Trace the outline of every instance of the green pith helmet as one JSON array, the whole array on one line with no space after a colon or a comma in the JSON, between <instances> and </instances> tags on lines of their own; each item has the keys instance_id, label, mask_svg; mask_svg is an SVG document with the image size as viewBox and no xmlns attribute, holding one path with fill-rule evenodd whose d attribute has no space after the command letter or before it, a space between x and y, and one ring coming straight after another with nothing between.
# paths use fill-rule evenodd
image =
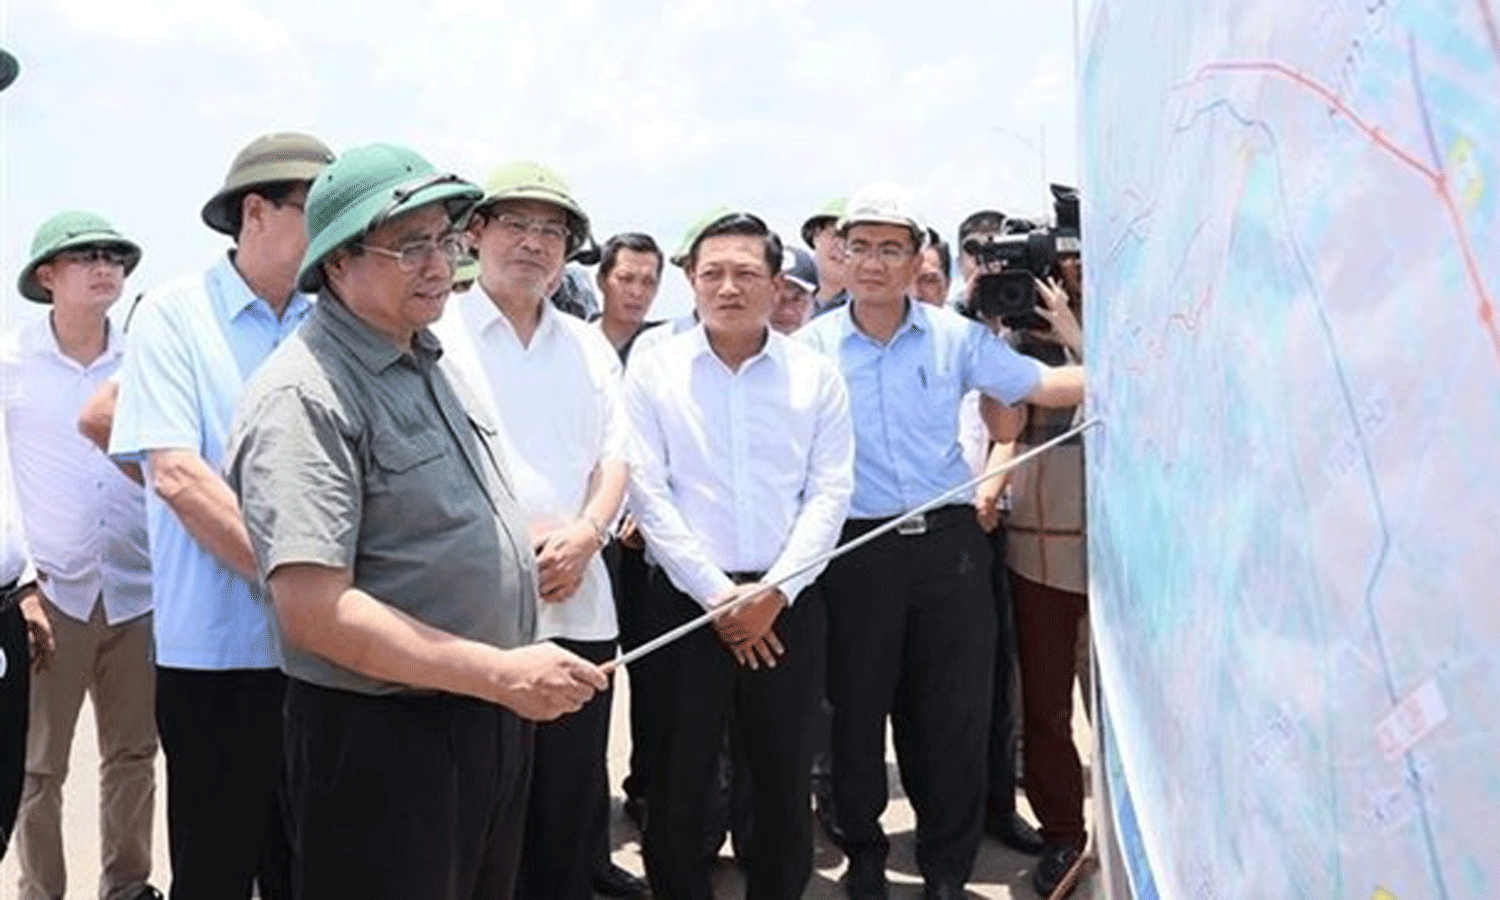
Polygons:
<instances>
[{"instance_id":1,"label":"green pith helmet","mask_svg":"<svg viewBox=\"0 0 1500 900\"><path fill-rule=\"evenodd\" d=\"M844 214L847 204L847 198L836 198L827 202L821 210L805 220L801 228L801 236L808 247L813 249L813 239L816 232L826 225L835 225Z\"/></svg>"},{"instance_id":2,"label":"green pith helmet","mask_svg":"<svg viewBox=\"0 0 1500 900\"><path fill-rule=\"evenodd\" d=\"M489 175L484 184L484 196L476 208L482 209L502 200L533 200L557 206L569 215L571 233L567 248L569 256L587 240L590 233L590 223L587 215L571 193L569 185L557 172L539 163L528 161L513 161L500 166Z\"/></svg>"},{"instance_id":3,"label":"green pith helmet","mask_svg":"<svg viewBox=\"0 0 1500 900\"><path fill-rule=\"evenodd\" d=\"M298 290L313 292L322 286L321 262L335 250L359 238L389 219L435 202L444 202L448 218L455 224L463 220L483 193L481 189L456 175L438 172L430 162L409 148L388 144L373 144L348 151L322 171L310 189L305 210L309 243L298 274Z\"/></svg>"},{"instance_id":4,"label":"green pith helmet","mask_svg":"<svg viewBox=\"0 0 1500 900\"><path fill-rule=\"evenodd\" d=\"M317 138L306 134L286 132L268 134L255 138L238 153L231 164L222 187L202 208L202 219L211 229L235 237L234 218L230 208L248 188L287 182L311 182L334 158L332 151Z\"/></svg>"},{"instance_id":5,"label":"green pith helmet","mask_svg":"<svg viewBox=\"0 0 1500 900\"><path fill-rule=\"evenodd\" d=\"M477 258L471 254L466 253L457 262L454 269L453 281L455 285L466 282L472 282L476 280L480 270Z\"/></svg>"},{"instance_id":6,"label":"green pith helmet","mask_svg":"<svg viewBox=\"0 0 1500 900\"><path fill-rule=\"evenodd\" d=\"M19 73L19 63L15 56L0 47L0 92L8 87L16 78Z\"/></svg>"},{"instance_id":7,"label":"green pith helmet","mask_svg":"<svg viewBox=\"0 0 1500 900\"><path fill-rule=\"evenodd\" d=\"M734 212L731 208L724 206L717 206L706 213L689 226L677 248L669 260L672 264L681 268L685 268L689 256L700 235L711 225Z\"/></svg>"},{"instance_id":8,"label":"green pith helmet","mask_svg":"<svg viewBox=\"0 0 1500 900\"><path fill-rule=\"evenodd\" d=\"M139 262L142 252L139 246L126 238L107 220L98 214L90 211L74 210L56 214L44 222L38 229L31 245L31 258L18 277L18 291L29 300L42 303L52 303L51 293L36 280L36 269L64 250L87 247L108 247L118 249L126 255L124 274L129 276Z\"/></svg>"}]
</instances>

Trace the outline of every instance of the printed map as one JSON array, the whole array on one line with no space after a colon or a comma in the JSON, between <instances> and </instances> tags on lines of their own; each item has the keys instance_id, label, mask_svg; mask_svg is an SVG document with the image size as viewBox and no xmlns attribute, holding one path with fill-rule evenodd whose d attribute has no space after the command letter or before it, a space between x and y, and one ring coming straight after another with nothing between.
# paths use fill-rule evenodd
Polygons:
<instances>
[{"instance_id":1,"label":"printed map","mask_svg":"<svg viewBox=\"0 0 1500 900\"><path fill-rule=\"evenodd\" d=\"M1093 616L1117 760L1134 808L1126 826L1140 839L1131 878L1164 898L1491 900L1500 896L1500 206L1500 7L1490 0L1175 0L1096 0L1081 72L1088 353L1093 410L1106 421L1089 442Z\"/></svg>"}]
</instances>

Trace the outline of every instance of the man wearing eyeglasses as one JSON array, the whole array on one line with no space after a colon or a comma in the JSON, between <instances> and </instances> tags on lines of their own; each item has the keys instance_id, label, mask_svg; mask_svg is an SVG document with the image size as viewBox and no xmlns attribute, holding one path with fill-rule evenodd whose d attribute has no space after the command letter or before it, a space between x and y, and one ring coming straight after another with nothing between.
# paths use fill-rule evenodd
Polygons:
<instances>
[{"instance_id":1,"label":"man wearing eyeglasses","mask_svg":"<svg viewBox=\"0 0 1500 900\"><path fill-rule=\"evenodd\" d=\"M157 740L154 716L155 673L152 650L151 582L142 491L75 429L77 412L92 393L120 368L123 340L106 317L142 252L101 216L84 210L55 214L40 226L17 284L24 298L50 306L50 313L9 336L0 349L0 395L19 500L38 573L36 626L43 632L30 699L30 732L25 786L17 832L21 900L46 900L65 894L66 872L62 833L62 790L74 728L85 692L92 696L97 718L101 784L102 896L105 900L149 900L162 897L149 883Z\"/></svg>"},{"instance_id":2,"label":"man wearing eyeglasses","mask_svg":"<svg viewBox=\"0 0 1500 900\"><path fill-rule=\"evenodd\" d=\"M231 440L229 474L245 509L245 522L273 603L288 681L285 721L289 815L294 845L293 885L299 898L481 900L512 897L520 854L533 736L531 723L577 711L607 683L594 665L550 643L531 644L536 625L536 568L496 428L477 399L439 360L446 350L428 327L442 315L463 241L455 229L482 194L477 187L432 165L409 148L377 143L346 152L313 186L308 207L310 242L297 279L301 289L321 291L307 323L267 364L243 399Z\"/></svg>"},{"instance_id":3,"label":"man wearing eyeglasses","mask_svg":"<svg viewBox=\"0 0 1500 900\"><path fill-rule=\"evenodd\" d=\"M130 351L123 365L109 448L116 458L144 463L147 520L154 584L158 727L167 770L167 813L174 900L245 900L255 881L264 900L288 898L288 846L280 810L281 745L278 737L284 686L270 614L235 498L220 472L232 414L243 387L269 353L297 328L311 307L311 298L296 291L295 273L307 240L302 208L309 183L333 157L323 142L305 134L281 133L257 137L234 158L223 185L201 209L203 222L236 242L208 271L184 277L148 291L133 316Z\"/></svg>"},{"instance_id":4,"label":"man wearing eyeglasses","mask_svg":"<svg viewBox=\"0 0 1500 900\"><path fill-rule=\"evenodd\" d=\"M589 220L565 181L547 166L523 161L502 165L486 180L486 192L469 220L468 237L481 265L476 289L454 299L436 332L458 366L496 417L520 507L529 528L540 577L537 635L599 665L615 656L619 628L611 583L601 553L619 511L625 491L627 434L618 399L621 368L617 355L598 329L557 309L547 298L566 261L589 237ZM518 897L534 900L590 900L595 886L610 896L635 896L645 892L645 883L609 862L607 748L611 692L606 689L574 716L538 726Z\"/></svg>"},{"instance_id":5,"label":"man wearing eyeglasses","mask_svg":"<svg viewBox=\"0 0 1500 900\"><path fill-rule=\"evenodd\" d=\"M967 497L956 497L950 505L938 507L830 563L822 581L829 603L829 696L834 708L834 788L839 841L850 860L843 882L851 900L876 900L889 895L884 865L889 843L878 821L888 799L883 747L887 715L892 721L897 758L917 819L917 860L928 900L962 898L981 835L996 622L989 590L991 551ZM1077 366L1049 368L1019 355L980 324L909 297L908 288L920 268L925 229L902 188L873 184L852 197L839 224L848 261L849 305L817 318L798 337L838 363L849 386L856 441L854 493L841 541L853 540L970 479L958 441L959 403L966 392L976 389L1009 405L1024 399L1041 406L1073 406L1083 398L1083 371Z\"/></svg>"}]
</instances>

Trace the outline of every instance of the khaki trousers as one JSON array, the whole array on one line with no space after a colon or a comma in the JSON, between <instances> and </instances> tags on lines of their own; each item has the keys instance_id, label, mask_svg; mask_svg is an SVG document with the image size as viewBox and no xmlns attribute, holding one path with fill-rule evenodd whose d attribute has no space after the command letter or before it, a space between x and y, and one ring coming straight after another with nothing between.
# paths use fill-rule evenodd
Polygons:
<instances>
[{"instance_id":1,"label":"khaki trousers","mask_svg":"<svg viewBox=\"0 0 1500 900\"><path fill-rule=\"evenodd\" d=\"M72 619L44 600L56 644L56 655L47 671L32 676L26 772L16 834L16 847L21 874L19 900L53 900L64 896L67 885L61 822L62 793L76 721L86 691L93 701L100 760L101 900L132 900L150 877L157 738L154 714L155 676L151 613L111 627L105 620L102 600L94 604L88 623Z\"/></svg>"}]
</instances>

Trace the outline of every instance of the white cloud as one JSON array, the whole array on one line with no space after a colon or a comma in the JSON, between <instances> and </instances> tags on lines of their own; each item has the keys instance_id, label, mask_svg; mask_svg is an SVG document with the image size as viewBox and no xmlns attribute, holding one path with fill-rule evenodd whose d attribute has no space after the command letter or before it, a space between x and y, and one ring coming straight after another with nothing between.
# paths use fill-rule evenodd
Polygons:
<instances>
[{"instance_id":1,"label":"white cloud","mask_svg":"<svg viewBox=\"0 0 1500 900\"><path fill-rule=\"evenodd\" d=\"M0 226L0 263L13 272L36 223L63 204L96 205L142 236L148 253L131 289L196 266L218 241L198 224L197 208L216 186L234 151L258 132L291 128L311 130L338 148L380 140L408 143L438 163L477 178L506 158L550 161L573 181L602 232L641 228L672 246L687 222L718 201L752 204L793 240L805 214L870 179L897 179L921 193L936 224L950 234L961 215L981 204L1034 210L1039 204L1038 149L993 130L998 126L1031 139L1045 121L1048 176L1066 180L1074 175L1070 7L1059 0L881 5L834 0L633 0L624 3L593 0L435 0L425 5L377 1L359 5L319 0L72 0L12 11L10 34L26 72L5 98L7 183Z\"/></svg>"}]
</instances>

